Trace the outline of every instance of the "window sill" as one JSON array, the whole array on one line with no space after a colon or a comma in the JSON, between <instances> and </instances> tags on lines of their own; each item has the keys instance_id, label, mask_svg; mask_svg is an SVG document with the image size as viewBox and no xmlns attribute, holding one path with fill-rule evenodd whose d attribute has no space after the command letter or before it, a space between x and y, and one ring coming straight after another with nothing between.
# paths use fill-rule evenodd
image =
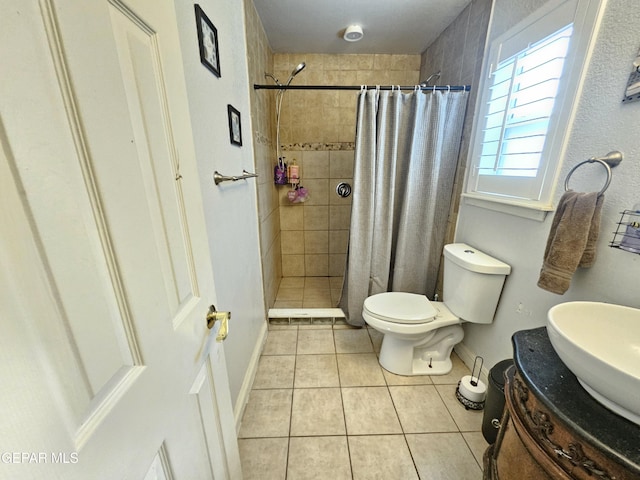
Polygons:
<instances>
[{"instance_id":1,"label":"window sill","mask_svg":"<svg viewBox=\"0 0 640 480\"><path fill-rule=\"evenodd\" d=\"M550 204L543 204L539 202L527 201L524 200L520 201L516 200L471 193L463 193L462 197L465 204L512 215L533 220L540 222L544 221L548 212L553 211L554 207Z\"/></svg>"}]
</instances>

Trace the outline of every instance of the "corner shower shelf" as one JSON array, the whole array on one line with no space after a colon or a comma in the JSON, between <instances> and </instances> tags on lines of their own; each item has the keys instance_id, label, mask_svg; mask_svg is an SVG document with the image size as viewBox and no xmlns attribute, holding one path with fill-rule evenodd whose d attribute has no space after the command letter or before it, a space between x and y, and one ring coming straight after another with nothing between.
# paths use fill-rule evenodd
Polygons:
<instances>
[{"instance_id":1,"label":"corner shower shelf","mask_svg":"<svg viewBox=\"0 0 640 480\"><path fill-rule=\"evenodd\" d=\"M636 251L629 249L629 243L633 242L633 246L638 245L640 248L640 237L633 235L629 235L629 227L634 228L634 226L640 224L640 211L630 210L624 210L621 214L620 220L617 223L617 227L609 246L613 248L617 248L631 253L640 254L640 249ZM640 229L636 230L640 233Z\"/></svg>"}]
</instances>

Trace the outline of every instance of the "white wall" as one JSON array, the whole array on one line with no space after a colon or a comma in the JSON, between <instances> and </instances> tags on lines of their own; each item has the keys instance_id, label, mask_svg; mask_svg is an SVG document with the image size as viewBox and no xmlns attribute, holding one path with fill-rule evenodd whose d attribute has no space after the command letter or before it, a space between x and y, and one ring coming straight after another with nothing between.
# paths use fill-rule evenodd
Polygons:
<instances>
[{"instance_id":1,"label":"white wall","mask_svg":"<svg viewBox=\"0 0 640 480\"><path fill-rule=\"evenodd\" d=\"M472 206L461 204L456 240L467 243L512 265L512 274L508 277L493 325L465 325L465 346L475 354L483 356L489 368L501 359L512 356L510 337L516 331L545 325L547 310L555 304L574 300L606 301L639 308L640 256L608 247L621 211L630 208L640 200L640 103L621 104L623 94L640 42L637 32L640 27L640 12L636 0L617 0L608 2L580 101L556 193L556 202L563 192L563 182L570 168L580 161L595 156L601 156L614 149L624 152L625 159L613 172L613 178L605 197L596 263L592 268L581 270L573 277L572 286L562 297L541 289L536 286L546 241L553 214L549 214L544 222L537 222ZM495 0L490 38L494 38L545 1L541 0ZM595 165L585 165L571 177L571 188L582 191L600 189L604 181L603 169Z\"/></svg>"},{"instance_id":2,"label":"white wall","mask_svg":"<svg viewBox=\"0 0 640 480\"><path fill-rule=\"evenodd\" d=\"M232 311L229 334L224 344L233 405L237 402L254 353L266 329L266 320L263 298L255 179L214 186L212 177L215 170L226 175L240 175L243 169L254 172L252 132L250 113L243 7L242 2L225 2L221 0L200 0L199 4L218 30L221 78L217 78L200 63L193 2L176 2L176 7L197 158L216 287L218 309ZM243 147L230 145L228 131L227 104L231 104L241 112Z\"/></svg>"}]
</instances>

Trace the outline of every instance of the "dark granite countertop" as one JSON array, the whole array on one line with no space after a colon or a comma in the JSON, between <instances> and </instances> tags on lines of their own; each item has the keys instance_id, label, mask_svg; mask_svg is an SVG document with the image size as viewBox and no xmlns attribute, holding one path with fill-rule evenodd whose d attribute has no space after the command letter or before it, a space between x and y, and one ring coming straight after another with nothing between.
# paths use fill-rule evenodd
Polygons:
<instances>
[{"instance_id":1,"label":"dark granite countertop","mask_svg":"<svg viewBox=\"0 0 640 480\"><path fill-rule=\"evenodd\" d=\"M630 471L640 475L640 427L612 412L593 399L579 383L576 377L559 358L549 340L546 327L521 331L515 333L512 338L514 349L514 363L528 387L535 392L536 397L555 415L571 427L576 437L594 446L618 463L623 465Z\"/></svg>"}]
</instances>

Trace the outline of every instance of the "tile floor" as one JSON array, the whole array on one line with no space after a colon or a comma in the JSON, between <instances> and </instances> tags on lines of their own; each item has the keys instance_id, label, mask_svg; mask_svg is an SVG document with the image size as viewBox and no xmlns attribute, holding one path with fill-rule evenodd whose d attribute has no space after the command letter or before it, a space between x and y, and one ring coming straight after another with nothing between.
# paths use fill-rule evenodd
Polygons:
<instances>
[{"instance_id":1,"label":"tile floor","mask_svg":"<svg viewBox=\"0 0 640 480\"><path fill-rule=\"evenodd\" d=\"M482 412L465 410L455 397L456 383L470 372L454 353L454 370L447 376L400 377L383 370L376 359L382 336L375 330L323 325L279 326L271 326L239 434L239 445L245 480L287 479L369 479L396 480L425 479L478 480L482 478L482 456L487 445L481 433Z\"/></svg>"},{"instance_id":2,"label":"tile floor","mask_svg":"<svg viewBox=\"0 0 640 480\"><path fill-rule=\"evenodd\" d=\"M336 306L340 297L342 285L342 277L283 277L280 284L274 304L274 308L330 308Z\"/></svg>"}]
</instances>

